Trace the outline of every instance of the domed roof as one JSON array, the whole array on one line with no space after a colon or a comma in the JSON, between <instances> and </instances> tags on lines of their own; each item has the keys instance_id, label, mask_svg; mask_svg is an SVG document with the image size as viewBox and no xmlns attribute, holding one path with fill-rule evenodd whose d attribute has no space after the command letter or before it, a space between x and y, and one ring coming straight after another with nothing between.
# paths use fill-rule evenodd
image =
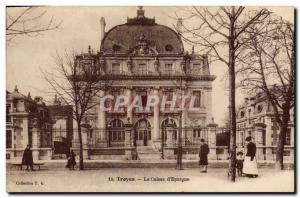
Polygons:
<instances>
[{"instance_id":1,"label":"domed roof","mask_svg":"<svg viewBox=\"0 0 300 198\"><path fill-rule=\"evenodd\" d=\"M183 44L179 35L175 31L168 27L163 25L156 24L154 19L146 18L144 15L144 11L141 7L137 12L137 17L133 18L128 18L126 24L119 25L114 27L107 32L104 37L101 44L101 51L108 53L118 52L119 53L139 53L141 52L145 54L150 53L158 54L162 53L179 54L183 53Z\"/></svg>"}]
</instances>

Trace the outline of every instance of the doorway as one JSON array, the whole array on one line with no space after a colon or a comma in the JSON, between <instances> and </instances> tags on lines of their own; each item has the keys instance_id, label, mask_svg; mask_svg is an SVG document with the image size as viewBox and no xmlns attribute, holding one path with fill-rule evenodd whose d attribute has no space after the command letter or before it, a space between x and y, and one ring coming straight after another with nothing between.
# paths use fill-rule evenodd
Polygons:
<instances>
[{"instance_id":1,"label":"doorway","mask_svg":"<svg viewBox=\"0 0 300 198\"><path fill-rule=\"evenodd\" d=\"M148 146L149 142L151 139L151 126L148 120L144 119L140 120L135 124L135 132L136 130L135 141L137 146Z\"/></svg>"}]
</instances>

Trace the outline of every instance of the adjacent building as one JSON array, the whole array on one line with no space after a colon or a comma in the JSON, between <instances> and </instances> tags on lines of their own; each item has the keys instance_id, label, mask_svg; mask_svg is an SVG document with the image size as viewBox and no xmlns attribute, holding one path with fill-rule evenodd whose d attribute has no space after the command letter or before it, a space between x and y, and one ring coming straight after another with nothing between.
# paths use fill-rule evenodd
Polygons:
<instances>
[{"instance_id":1,"label":"adjacent building","mask_svg":"<svg viewBox=\"0 0 300 198\"><path fill-rule=\"evenodd\" d=\"M276 159L276 150L280 128L275 118L273 109L265 94L260 93L255 96L251 97L247 97L242 105L238 108L237 115L237 146L242 149L245 145L245 138L250 135L258 147L257 152L257 159L262 160L272 161ZM290 118L288 130L286 134L285 147L284 156L285 160L289 161L293 161L294 159L294 109L291 109L290 114Z\"/></svg>"},{"instance_id":2,"label":"adjacent building","mask_svg":"<svg viewBox=\"0 0 300 198\"><path fill-rule=\"evenodd\" d=\"M52 153L52 121L50 117L49 111L44 102L42 97L36 97L32 99L29 92L27 97L19 92L17 86L16 86L13 92L6 92L6 159L20 158L22 157L23 151L28 144L32 146L33 154L34 159L51 159Z\"/></svg>"}]
</instances>

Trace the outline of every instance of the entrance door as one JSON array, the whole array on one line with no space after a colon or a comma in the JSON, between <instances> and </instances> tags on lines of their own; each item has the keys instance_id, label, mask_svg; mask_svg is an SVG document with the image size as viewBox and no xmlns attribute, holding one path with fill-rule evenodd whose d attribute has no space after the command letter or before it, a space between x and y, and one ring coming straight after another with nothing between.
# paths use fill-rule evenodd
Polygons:
<instances>
[{"instance_id":1,"label":"entrance door","mask_svg":"<svg viewBox=\"0 0 300 198\"><path fill-rule=\"evenodd\" d=\"M136 138L135 141L137 146L146 146L148 145L148 141L151 140L151 128L150 123L145 119L141 119L143 120L139 120L135 125L136 134L135 137Z\"/></svg>"},{"instance_id":2,"label":"entrance door","mask_svg":"<svg viewBox=\"0 0 300 198\"><path fill-rule=\"evenodd\" d=\"M144 130L144 135L143 142L144 146L147 146L148 144L148 131L146 130Z\"/></svg>"}]
</instances>

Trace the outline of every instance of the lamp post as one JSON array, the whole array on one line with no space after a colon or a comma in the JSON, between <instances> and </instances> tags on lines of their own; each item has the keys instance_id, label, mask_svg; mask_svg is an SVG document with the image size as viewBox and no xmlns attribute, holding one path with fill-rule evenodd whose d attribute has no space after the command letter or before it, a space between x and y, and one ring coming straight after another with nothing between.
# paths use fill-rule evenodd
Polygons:
<instances>
[{"instance_id":1,"label":"lamp post","mask_svg":"<svg viewBox=\"0 0 300 198\"><path fill-rule=\"evenodd\" d=\"M181 110L180 113L179 120L178 141L177 158L177 162L176 169L179 170L183 170L182 157L183 152L182 143L182 116L183 110ZM179 83L180 89L181 93L183 90L183 80L181 75L180 77Z\"/></svg>"}]
</instances>

